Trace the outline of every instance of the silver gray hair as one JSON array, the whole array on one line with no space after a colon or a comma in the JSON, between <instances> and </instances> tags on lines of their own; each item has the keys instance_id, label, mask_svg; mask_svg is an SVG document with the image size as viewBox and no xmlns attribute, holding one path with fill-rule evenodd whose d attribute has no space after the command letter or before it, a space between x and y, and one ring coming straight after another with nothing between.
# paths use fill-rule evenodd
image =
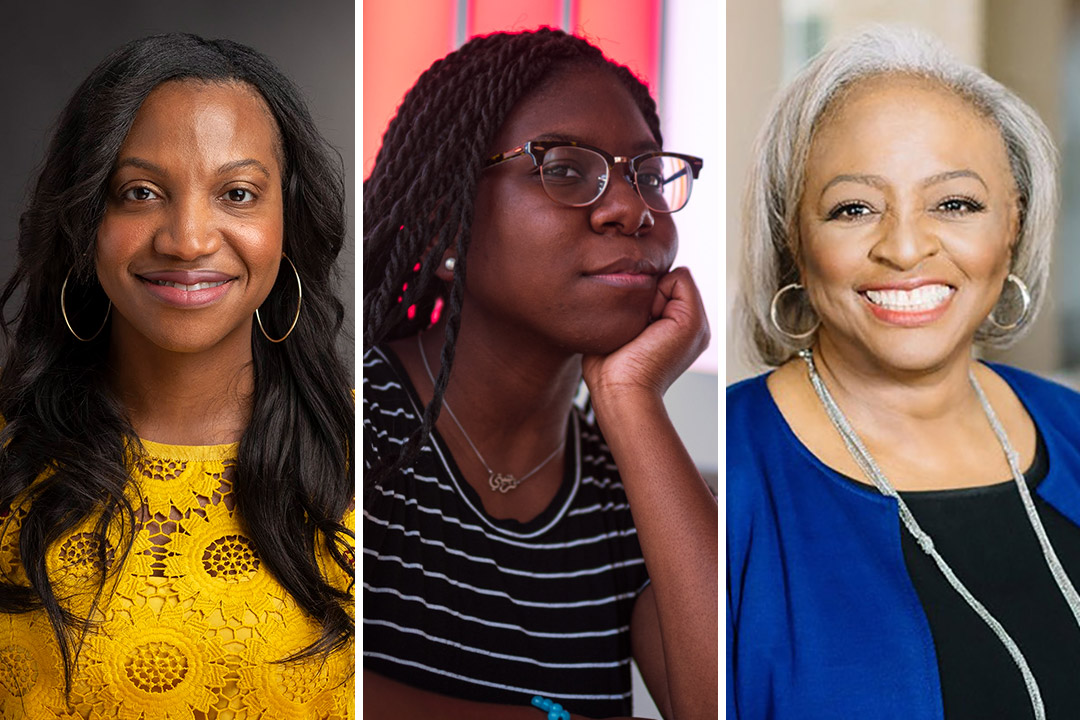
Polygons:
<instances>
[{"instance_id":1,"label":"silver gray hair","mask_svg":"<svg viewBox=\"0 0 1080 720\"><path fill-rule=\"evenodd\" d=\"M1038 115L1018 96L980 70L956 60L937 39L911 27L875 26L829 47L817 55L780 94L756 143L744 201L744 246L736 322L753 360L770 365L781 365L798 350L812 344L817 333L798 341L781 334L770 321L770 305L779 288L799 281L797 261L799 249L797 214L803 190L807 159L817 123L854 83L874 76L896 74L926 79L960 96L998 127L1003 139L1019 197L1020 221L1011 269L1029 288L1032 304L1022 326L1007 331L984 321L976 333L975 342L1003 348L1016 340L1031 323L1042 302L1049 274L1050 249L1057 209L1057 154L1048 131ZM793 293L777 306L777 319L787 331L794 333L813 327L815 315L804 293ZM1000 319L1019 316L1019 293L1003 293L993 313Z\"/></svg>"}]
</instances>

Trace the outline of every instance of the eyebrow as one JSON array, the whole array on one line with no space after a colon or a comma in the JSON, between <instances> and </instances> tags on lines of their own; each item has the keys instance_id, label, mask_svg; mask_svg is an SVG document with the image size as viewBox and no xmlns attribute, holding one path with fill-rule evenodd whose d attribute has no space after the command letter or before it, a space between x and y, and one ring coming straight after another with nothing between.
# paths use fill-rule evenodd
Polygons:
<instances>
[{"instance_id":1,"label":"eyebrow","mask_svg":"<svg viewBox=\"0 0 1080 720\"><path fill-rule=\"evenodd\" d=\"M253 158L246 158L226 163L216 170L219 175L234 171L243 168L254 168L270 179L271 174L264 164ZM163 175L169 174L162 167L142 158L133 156L120 159L116 165L116 170L129 166L138 168Z\"/></svg>"},{"instance_id":2,"label":"eyebrow","mask_svg":"<svg viewBox=\"0 0 1080 720\"><path fill-rule=\"evenodd\" d=\"M886 188L887 182L881 176L869 174L843 174L833 177L822 189L822 194L832 186L842 182L851 182L868 185L880 189ZM925 179L920 183L922 187L929 187L952 179L964 177L976 180L989 191L985 181L974 171L966 169L947 171L933 175Z\"/></svg>"},{"instance_id":3,"label":"eyebrow","mask_svg":"<svg viewBox=\"0 0 1080 720\"><path fill-rule=\"evenodd\" d=\"M161 174L166 174L162 168L144 159L137 157L127 157L117 161L115 169L118 170L124 167L130 166Z\"/></svg>"},{"instance_id":4,"label":"eyebrow","mask_svg":"<svg viewBox=\"0 0 1080 720\"><path fill-rule=\"evenodd\" d=\"M239 169L251 167L261 172L268 179L272 178L270 172L264 164L253 158L243 159L227 163L221 166L218 170L218 174L224 174Z\"/></svg>"},{"instance_id":5,"label":"eyebrow","mask_svg":"<svg viewBox=\"0 0 1080 720\"><path fill-rule=\"evenodd\" d=\"M980 175L974 171L966 169L961 169L939 173L928 178L922 182L923 187L928 187L951 179L963 177L971 178L983 185L984 189L989 190L986 183Z\"/></svg>"},{"instance_id":6,"label":"eyebrow","mask_svg":"<svg viewBox=\"0 0 1080 720\"><path fill-rule=\"evenodd\" d=\"M573 142L601 148L601 146L587 141L580 137L557 132L555 133L544 133L532 139L541 142ZM633 147L634 155L646 152L659 151L663 149L653 141L645 141Z\"/></svg>"},{"instance_id":7,"label":"eyebrow","mask_svg":"<svg viewBox=\"0 0 1080 720\"><path fill-rule=\"evenodd\" d=\"M885 180L881 176L869 174L842 174L834 177L828 181L822 189L822 194L834 185L844 182L850 182L868 185L882 190L887 184Z\"/></svg>"},{"instance_id":8,"label":"eyebrow","mask_svg":"<svg viewBox=\"0 0 1080 720\"><path fill-rule=\"evenodd\" d=\"M571 135L560 133L543 133L532 139L537 141L560 142L584 142L581 138Z\"/></svg>"}]
</instances>

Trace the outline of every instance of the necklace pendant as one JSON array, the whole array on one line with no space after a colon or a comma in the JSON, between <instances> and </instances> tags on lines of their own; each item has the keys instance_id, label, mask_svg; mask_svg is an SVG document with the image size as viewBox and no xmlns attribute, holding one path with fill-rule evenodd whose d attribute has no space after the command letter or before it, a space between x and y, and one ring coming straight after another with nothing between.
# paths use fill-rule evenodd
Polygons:
<instances>
[{"instance_id":1,"label":"necklace pendant","mask_svg":"<svg viewBox=\"0 0 1080 720\"><path fill-rule=\"evenodd\" d=\"M520 484L520 480L511 474L503 474L492 471L489 475L489 485L492 491L497 491L505 494L508 491L514 489Z\"/></svg>"}]
</instances>

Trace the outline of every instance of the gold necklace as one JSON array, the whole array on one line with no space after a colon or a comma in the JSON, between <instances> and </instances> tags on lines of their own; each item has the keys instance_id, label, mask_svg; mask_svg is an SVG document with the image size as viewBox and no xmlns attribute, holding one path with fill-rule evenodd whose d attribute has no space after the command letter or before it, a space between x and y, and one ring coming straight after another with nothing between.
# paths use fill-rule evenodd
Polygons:
<instances>
[{"instance_id":1,"label":"gold necklace","mask_svg":"<svg viewBox=\"0 0 1080 720\"><path fill-rule=\"evenodd\" d=\"M488 473L488 483L491 490L505 493L516 488L523 482L531 477L548 464L565 446L565 437L552 453L526 474L519 478L509 473L496 473L488 464L444 398L441 404L466 440L468 444ZM427 359L421 340L421 334L417 333L417 339L418 349L426 372L434 388L435 380Z\"/></svg>"}]
</instances>

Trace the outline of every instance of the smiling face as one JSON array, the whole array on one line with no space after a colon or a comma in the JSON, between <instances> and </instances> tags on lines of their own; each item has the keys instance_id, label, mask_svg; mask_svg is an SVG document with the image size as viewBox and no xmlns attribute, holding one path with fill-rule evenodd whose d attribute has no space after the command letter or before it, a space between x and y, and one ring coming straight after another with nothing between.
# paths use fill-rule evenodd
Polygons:
<instances>
[{"instance_id":1,"label":"smiling face","mask_svg":"<svg viewBox=\"0 0 1080 720\"><path fill-rule=\"evenodd\" d=\"M471 323L485 323L491 332L574 352L608 353L637 336L647 325L658 276L670 269L677 247L677 235L670 215L650 211L624 176L626 166L618 164L601 198L585 208L557 204L545 193L540 174L528 157L518 157L485 170L477 189L463 315ZM659 148L634 100L618 79L605 68L578 66L559 72L514 107L489 151L492 156L533 140L574 141L600 148L614 155L630 157Z\"/></svg>"},{"instance_id":2,"label":"smiling face","mask_svg":"<svg viewBox=\"0 0 1080 720\"><path fill-rule=\"evenodd\" d=\"M251 87L238 83L206 83L188 80L167 82L154 89L144 101L120 150L109 184L106 211L97 235L96 262L99 281L113 303L112 340L114 347L134 348L146 343L173 352L195 352L211 348L228 339L249 347L252 316L272 288L282 254L283 230L282 186L278 131L265 103Z\"/></svg>"},{"instance_id":3,"label":"smiling face","mask_svg":"<svg viewBox=\"0 0 1080 720\"><path fill-rule=\"evenodd\" d=\"M1010 267L1012 247L1018 233L1018 203L1004 143L996 126L960 97L927 81L901 76L866 79L849 90L815 133L806 167L804 192L799 210L799 262L802 281L821 320L818 342L834 356L869 369L924 370L940 367L952 360L967 362L975 332L996 303Z\"/></svg>"}]
</instances>

